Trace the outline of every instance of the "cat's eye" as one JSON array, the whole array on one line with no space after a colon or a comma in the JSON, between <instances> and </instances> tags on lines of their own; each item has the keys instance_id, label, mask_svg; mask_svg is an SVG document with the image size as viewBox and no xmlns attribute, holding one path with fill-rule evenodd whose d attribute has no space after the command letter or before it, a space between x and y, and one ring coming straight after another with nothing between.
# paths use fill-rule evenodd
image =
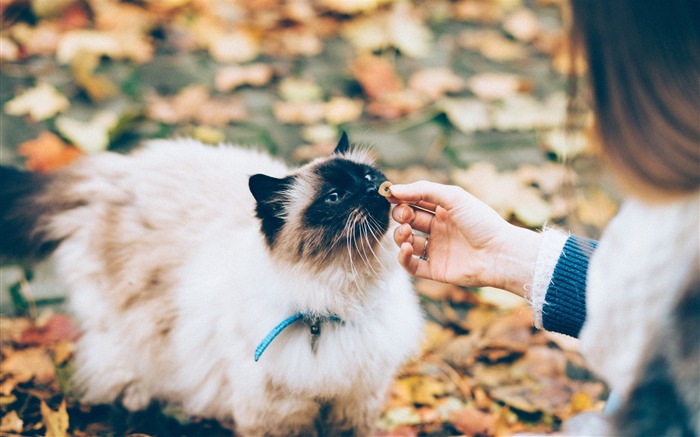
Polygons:
<instances>
[{"instance_id":1,"label":"cat's eye","mask_svg":"<svg viewBox=\"0 0 700 437\"><path fill-rule=\"evenodd\" d=\"M364 177L365 179L369 181L373 181L374 180L374 176L371 174L366 174Z\"/></svg>"},{"instance_id":2,"label":"cat's eye","mask_svg":"<svg viewBox=\"0 0 700 437\"><path fill-rule=\"evenodd\" d=\"M327 203L337 203L340 199L340 194L337 192L335 191L328 194L325 199Z\"/></svg>"}]
</instances>

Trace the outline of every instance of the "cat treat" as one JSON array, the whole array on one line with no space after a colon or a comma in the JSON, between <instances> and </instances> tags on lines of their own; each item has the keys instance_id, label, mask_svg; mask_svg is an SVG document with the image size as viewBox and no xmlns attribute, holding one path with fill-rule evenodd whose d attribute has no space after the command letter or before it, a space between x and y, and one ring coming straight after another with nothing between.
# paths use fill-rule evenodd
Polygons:
<instances>
[{"instance_id":1,"label":"cat treat","mask_svg":"<svg viewBox=\"0 0 700 437\"><path fill-rule=\"evenodd\" d=\"M392 186L392 182L391 182L387 180L383 182L380 186L378 190L379 194L384 197L387 198L391 197L391 193L390 188Z\"/></svg>"}]
</instances>

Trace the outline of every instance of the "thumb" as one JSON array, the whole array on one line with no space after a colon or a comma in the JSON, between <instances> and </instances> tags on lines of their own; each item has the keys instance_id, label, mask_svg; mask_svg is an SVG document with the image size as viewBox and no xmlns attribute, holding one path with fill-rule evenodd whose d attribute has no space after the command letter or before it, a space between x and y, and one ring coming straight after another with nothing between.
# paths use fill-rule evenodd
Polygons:
<instances>
[{"instance_id":1,"label":"thumb","mask_svg":"<svg viewBox=\"0 0 700 437\"><path fill-rule=\"evenodd\" d=\"M459 204L466 192L462 188L451 185L445 185L427 181L420 181L410 184L397 184L390 186L391 195L402 202L418 203L423 202L441 206L446 209L450 209Z\"/></svg>"}]
</instances>

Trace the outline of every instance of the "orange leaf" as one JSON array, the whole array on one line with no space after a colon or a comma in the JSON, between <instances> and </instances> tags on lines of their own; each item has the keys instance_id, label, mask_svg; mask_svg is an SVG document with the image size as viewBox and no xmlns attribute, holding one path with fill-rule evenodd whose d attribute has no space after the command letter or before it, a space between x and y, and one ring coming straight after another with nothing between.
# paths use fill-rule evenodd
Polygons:
<instances>
[{"instance_id":1,"label":"orange leaf","mask_svg":"<svg viewBox=\"0 0 700 437\"><path fill-rule=\"evenodd\" d=\"M44 132L38 138L22 143L18 149L18 153L27 158L25 165L28 170L42 172L49 172L58 169L67 165L82 155L78 149L64 142L57 136L49 132Z\"/></svg>"},{"instance_id":2,"label":"orange leaf","mask_svg":"<svg viewBox=\"0 0 700 437\"><path fill-rule=\"evenodd\" d=\"M350 64L350 69L357 81L359 82L365 93L370 99L374 100L388 93L392 93L397 92L403 89L403 85L395 69L395 67L389 60L377 56L367 55L359 58Z\"/></svg>"}]
</instances>

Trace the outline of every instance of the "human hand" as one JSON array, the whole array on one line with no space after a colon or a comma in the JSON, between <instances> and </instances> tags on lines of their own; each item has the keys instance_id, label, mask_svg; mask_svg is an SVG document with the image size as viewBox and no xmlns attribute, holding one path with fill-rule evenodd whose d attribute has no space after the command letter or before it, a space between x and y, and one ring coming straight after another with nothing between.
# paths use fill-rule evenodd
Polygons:
<instances>
[{"instance_id":1,"label":"human hand","mask_svg":"<svg viewBox=\"0 0 700 437\"><path fill-rule=\"evenodd\" d=\"M524 297L525 285L532 282L532 273L536 259L541 234L509 224L497 212L462 188L423 181L411 184L391 186L391 201L399 204L393 209L392 216L401 225L394 230L394 240L400 248L399 263L410 273L418 277L464 286L492 286L510 291ZM415 233L416 230L428 235L428 239ZM420 207L414 209L410 204Z\"/></svg>"}]
</instances>

